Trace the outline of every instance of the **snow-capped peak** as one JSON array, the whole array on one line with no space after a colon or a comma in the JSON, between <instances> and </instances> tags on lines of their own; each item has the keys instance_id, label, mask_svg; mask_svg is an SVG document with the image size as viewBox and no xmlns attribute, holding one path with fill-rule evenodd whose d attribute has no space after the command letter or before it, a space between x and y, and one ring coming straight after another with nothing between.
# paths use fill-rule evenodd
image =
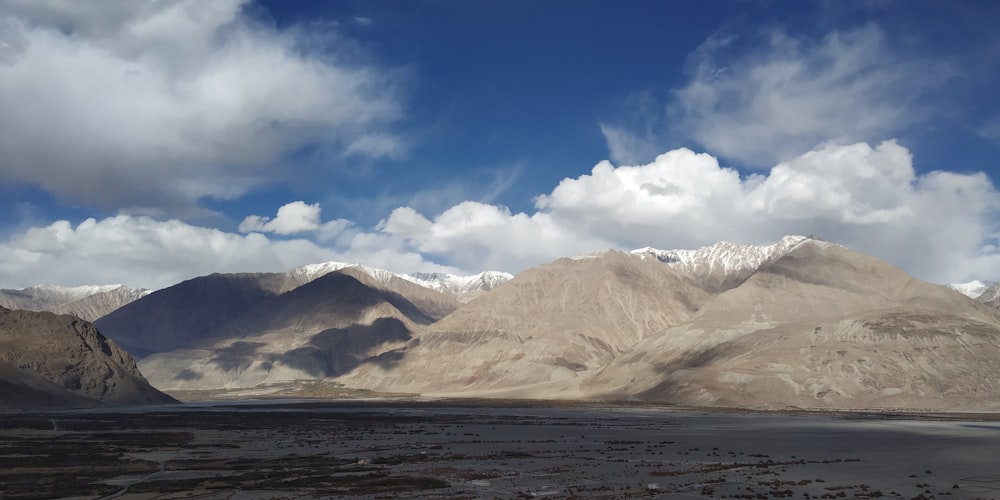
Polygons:
<instances>
[{"instance_id":1,"label":"snow-capped peak","mask_svg":"<svg viewBox=\"0 0 1000 500\"><path fill-rule=\"evenodd\" d=\"M513 275L503 272L489 271L467 276L444 273L421 273L399 274L386 270L357 263L351 264L341 262L332 261L302 266L288 271L290 275L299 277L306 282L311 281L327 274L347 268L358 268L379 282L385 284L394 278L398 278L438 291L449 294L461 299L470 295L487 291L513 277Z\"/></svg>"},{"instance_id":2,"label":"snow-capped peak","mask_svg":"<svg viewBox=\"0 0 1000 500\"><path fill-rule=\"evenodd\" d=\"M100 294L115 292L135 298L147 295L151 291L144 289L134 289L122 284L94 285L72 286L71 287L47 284L43 284L12 290L25 297L32 297L36 300L43 301L48 304L66 304Z\"/></svg>"},{"instance_id":3,"label":"snow-capped peak","mask_svg":"<svg viewBox=\"0 0 1000 500\"><path fill-rule=\"evenodd\" d=\"M402 277L402 276L387 270L373 267L358 263L348 263L333 261L307 265L295 268L286 273L291 276L298 277L303 281L308 282L314 280L327 274L349 268L355 268L364 272L380 283L385 284L395 277Z\"/></svg>"},{"instance_id":4,"label":"snow-capped peak","mask_svg":"<svg viewBox=\"0 0 1000 500\"><path fill-rule=\"evenodd\" d=\"M611 249L599 249L601 250L596 250L577 255L570 257L571 260L578 260L597 259L606 256L608 253L616 251Z\"/></svg>"},{"instance_id":5,"label":"snow-capped peak","mask_svg":"<svg viewBox=\"0 0 1000 500\"><path fill-rule=\"evenodd\" d=\"M124 285L120 284L98 285L89 285L68 287L56 285L43 284L20 289L18 291L34 293L45 293L51 295L56 295L68 301L81 299L95 294L108 292L122 288Z\"/></svg>"},{"instance_id":6,"label":"snow-capped peak","mask_svg":"<svg viewBox=\"0 0 1000 500\"><path fill-rule=\"evenodd\" d=\"M633 250L631 253L646 257L655 258L682 271L693 271L695 267L706 267L710 270L720 268L726 271L735 271L754 270L784 255L803 242L812 238L805 236L792 235L784 237L776 243L771 245L741 245L723 241L707 246L692 250L683 249L673 250L664 250L648 247Z\"/></svg>"},{"instance_id":7,"label":"snow-capped peak","mask_svg":"<svg viewBox=\"0 0 1000 500\"><path fill-rule=\"evenodd\" d=\"M987 291L993 283L991 282L984 282L976 280L964 283L952 284L946 285L949 287L973 299L979 298L983 293Z\"/></svg>"},{"instance_id":8,"label":"snow-capped peak","mask_svg":"<svg viewBox=\"0 0 1000 500\"><path fill-rule=\"evenodd\" d=\"M486 271L477 274L464 276L445 273L416 273L399 276L402 278L425 287L448 293L461 299L473 294L485 292L513 278L513 274L497 271Z\"/></svg>"}]
</instances>

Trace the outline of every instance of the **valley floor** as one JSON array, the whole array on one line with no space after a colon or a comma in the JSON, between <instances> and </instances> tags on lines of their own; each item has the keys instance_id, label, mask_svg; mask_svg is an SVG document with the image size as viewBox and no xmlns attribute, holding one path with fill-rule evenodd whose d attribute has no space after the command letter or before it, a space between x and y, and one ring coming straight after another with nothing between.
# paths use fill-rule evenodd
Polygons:
<instances>
[{"instance_id":1,"label":"valley floor","mask_svg":"<svg viewBox=\"0 0 1000 500\"><path fill-rule=\"evenodd\" d=\"M585 498L1000 498L1000 422L990 416L766 413L597 404L457 401L247 402L195 402L174 407L6 415L0 421L0 498L45 498L71 496L115 498L255 498L332 496L454 498L578 497Z\"/></svg>"}]
</instances>

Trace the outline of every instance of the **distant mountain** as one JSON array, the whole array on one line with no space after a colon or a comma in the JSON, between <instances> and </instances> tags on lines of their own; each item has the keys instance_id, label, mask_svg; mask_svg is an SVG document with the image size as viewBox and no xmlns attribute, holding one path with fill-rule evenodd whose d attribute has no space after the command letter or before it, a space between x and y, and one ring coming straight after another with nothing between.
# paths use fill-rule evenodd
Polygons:
<instances>
[{"instance_id":1,"label":"distant mountain","mask_svg":"<svg viewBox=\"0 0 1000 500\"><path fill-rule=\"evenodd\" d=\"M153 292L97 320L95 325L109 337L140 358L151 353L169 351L177 348L190 346L213 336L217 330L267 299L279 295L287 288L288 277L279 273L242 273L238 274L217 274L191 279L170 287Z\"/></svg>"},{"instance_id":2,"label":"distant mountain","mask_svg":"<svg viewBox=\"0 0 1000 500\"><path fill-rule=\"evenodd\" d=\"M148 290L131 288L124 285L109 285L66 287L50 285L40 285L21 289L0 289L0 306L12 309L53 312L59 314L70 314L89 321L93 321L149 293Z\"/></svg>"},{"instance_id":3,"label":"distant mountain","mask_svg":"<svg viewBox=\"0 0 1000 500\"><path fill-rule=\"evenodd\" d=\"M946 285L951 288L971 298L976 299L982 295L991 287L997 283L991 282L985 282L977 280L975 280L965 283L952 284Z\"/></svg>"},{"instance_id":4,"label":"distant mountain","mask_svg":"<svg viewBox=\"0 0 1000 500\"><path fill-rule=\"evenodd\" d=\"M0 409L8 410L168 403L174 400L150 386L138 370L132 357L113 342L104 337L91 323L70 315L8 309L0 307L0 405Z\"/></svg>"},{"instance_id":5,"label":"distant mountain","mask_svg":"<svg viewBox=\"0 0 1000 500\"><path fill-rule=\"evenodd\" d=\"M793 235L786 236L773 245L741 245L723 241L712 245L692 250L663 250L649 247L633 250L633 254L649 258L655 258L681 273L701 283L705 288L714 292L720 292L738 285L759 268L781 257L795 247L813 238Z\"/></svg>"},{"instance_id":6,"label":"distant mountain","mask_svg":"<svg viewBox=\"0 0 1000 500\"><path fill-rule=\"evenodd\" d=\"M374 276L360 267L343 267L339 271L298 269L286 273L218 274L198 278L155 292L101 319L97 325L111 337L144 356L139 365L156 386L165 389L187 389L254 386L261 383L326 377L344 373L364 360L409 341L413 331L439 319L460 306L454 298L391 275Z\"/></svg>"},{"instance_id":7,"label":"distant mountain","mask_svg":"<svg viewBox=\"0 0 1000 500\"><path fill-rule=\"evenodd\" d=\"M350 264L332 261L323 263L307 265L289 271L290 275L300 276L302 280L307 281L334 271L350 268L358 269L382 284L394 279L402 279L452 296L462 302L467 302L480 295L513 278L509 273L494 271L486 271L472 275L455 275L444 273L425 273L397 274L389 271L360 264Z\"/></svg>"},{"instance_id":8,"label":"distant mountain","mask_svg":"<svg viewBox=\"0 0 1000 500\"><path fill-rule=\"evenodd\" d=\"M946 287L920 281L875 258L832 244L809 240L756 271L742 285L720 294L686 322L636 345L632 352L618 358L584 386L584 392L701 405L781 407L785 406L859 408L888 407L952 409L963 408L1000 409L1000 318L995 312Z\"/></svg>"},{"instance_id":9,"label":"distant mountain","mask_svg":"<svg viewBox=\"0 0 1000 500\"><path fill-rule=\"evenodd\" d=\"M390 365L380 362L354 374L355 378L368 386L384 389L412 391L453 391L535 385L578 378L602 367L646 337L687 319L709 298L709 294L691 280L658 261L610 250L599 258L568 258L525 271L487 294L465 305L419 334L405 349L391 353L398 360Z\"/></svg>"},{"instance_id":10,"label":"distant mountain","mask_svg":"<svg viewBox=\"0 0 1000 500\"><path fill-rule=\"evenodd\" d=\"M453 296L463 303L468 302L481 295L512 279L513 275L509 273L494 271L486 271L475 275L464 276L441 273L416 273L399 276L403 279L411 281L422 286L443 292Z\"/></svg>"},{"instance_id":11,"label":"distant mountain","mask_svg":"<svg viewBox=\"0 0 1000 500\"><path fill-rule=\"evenodd\" d=\"M147 295L98 320L97 325L110 337L143 356L138 365L156 386L169 390L235 388L300 379L325 379L360 388L445 395L540 398L635 399L701 405L766 407L1000 409L1000 286L988 287L976 301L949 287L922 282L883 261L813 237L788 236L771 245L741 245L723 242L693 250L639 249L628 253L608 250L558 260L512 276L490 272L465 277L442 274L401 275L365 266L330 262L300 267L285 273L219 274L193 279Z\"/></svg>"},{"instance_id":12,"label":"distant mountain","mask_svg":"<svg viewBox=\"0 0 1000 500\"><path fill-rule=\"evenodd\" d=\"M877 259L816 238L788 237L771 246L741 246L724 243L689 252L642 249L630 255L608 250L548 264L525 271L490 294L468 304L422 332L375 364L364 364L339 380L355 386L451 395L546 398L636 399L711 406L868 408L881 407L996 410L1000 408L1000 314L951 289L918 280Z\"/></svg>"},{"instance_id":13,"label":"distant mountain","mask_svg":"<svg viewBox=\"0 0 1000 500\"><path fill-rule=\"evenodd\" d=\"M1000 282L993 283L982 292L976 299L978 301L996 309L1000 309Z\"/></svg>"}]
</instances>

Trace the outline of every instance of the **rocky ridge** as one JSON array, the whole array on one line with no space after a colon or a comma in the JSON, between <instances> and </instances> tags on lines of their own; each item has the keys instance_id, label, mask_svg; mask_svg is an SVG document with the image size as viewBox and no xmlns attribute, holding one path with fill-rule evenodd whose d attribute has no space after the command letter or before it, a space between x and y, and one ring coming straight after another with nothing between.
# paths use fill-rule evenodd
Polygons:
<instances>
[{"instance_id":1,"label":"rocky ridge","mask_svg":"<svg viewBox=\"0 0 1000 500\"><path fill-rule=\"evenodd\" d=\"M32 311L12 310L0 307L0 391L4 396L0 401L0 407L7 410L110 405L127 405L175 402L172 398L153 388L140 373L132 356L104 336L90 323L74 316Z\"/></svg>"}]
</instances>

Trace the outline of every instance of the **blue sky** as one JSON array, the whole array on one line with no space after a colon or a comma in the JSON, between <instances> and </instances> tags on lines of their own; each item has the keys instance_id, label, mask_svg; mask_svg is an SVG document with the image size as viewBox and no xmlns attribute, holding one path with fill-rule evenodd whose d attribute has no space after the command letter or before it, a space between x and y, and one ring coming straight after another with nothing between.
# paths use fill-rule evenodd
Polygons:
<instances>
[{"instance_id":1,"label":"blue sky","mask_svg":"<svg viewBox=\"0 0 1000 500\"><path fill-rule=\"evenodd\" d=\"M790 233L814 234L875 255L923 279L945 282L1000 278L996 182L1000 152L1000 34L1000 5L995 2L601 1L215 1L100 2L0 0L0 208L0 287L121 282L155 288L209 272L274 271L322 260L357 261L397 271L473 272L489 268L513 272L557 258L601 248L694 247L724 240L762 245Z\"/></svg>"}]
</instances>

